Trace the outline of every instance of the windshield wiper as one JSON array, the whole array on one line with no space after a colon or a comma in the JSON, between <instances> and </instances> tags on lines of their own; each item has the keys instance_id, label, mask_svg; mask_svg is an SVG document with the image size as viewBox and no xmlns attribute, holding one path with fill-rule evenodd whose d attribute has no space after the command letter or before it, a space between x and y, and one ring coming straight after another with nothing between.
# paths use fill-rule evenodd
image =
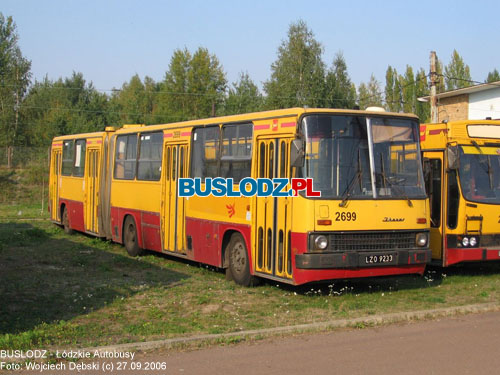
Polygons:
<instances>
[{"instance_id":1,"label":"windshield wiper","mask_svg":"<svg viewBox=\"0 0 500 375\"><path fill-rule=\"evenodd\" d=\"M492 191L494 187L492 170L490 156L488 155L486 155L487 161L487 167L486 165L487 170L486 171L488 175L490 188ZM476 149L478 150L481 155L485 155L484 154L482 150L474 139L471 142Z\"/></svg>"},{"instance_id":2,"label":"windshield wiper","mask_svg":"<svg viewBox=\"0 0 500 375\"><path fill-rule=\"evenodd\" d=\"M405 194L404 189L400 187L393 182L388 178L387 177L385 173L385 169L383 157L382 153L380 153L381 161L381 175L383 180L384 186L385 189L386 187L386 182L388 183L390 187L394 189L399 196L401 196L406 199L407 202L409 207L413 207L413 205L409 197Z\"/></svg>"},{"instance_id":3,"label":"windshield wiper","mask_svg":"<svg viewBox=\"0 0 500 375\"><path fill-rule=\"evenodd\" d=\"M345 190L342 196L342 200L339 204L339 207L345 207L349 198L350 198L352 191L354 188L357 182L359 181L360 185L360 189L361 191L362 174L363 174L361 162L360 150L358 148L358 168L356 173L353 177L349 184L349 185Z\"/></svg>"}]
</instances>

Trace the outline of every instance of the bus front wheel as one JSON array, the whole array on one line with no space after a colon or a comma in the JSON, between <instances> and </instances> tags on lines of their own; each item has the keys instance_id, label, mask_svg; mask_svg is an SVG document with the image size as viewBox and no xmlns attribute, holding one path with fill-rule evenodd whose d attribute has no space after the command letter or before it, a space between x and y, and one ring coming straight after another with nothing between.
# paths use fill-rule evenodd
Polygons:
<instances>
[{"instance_id":1,"label":"bus front wheel","mask_svg":"<svg viewBox=\"0 0 500 375\"><path fill-rule=\"evenodd\" d=\"M231 234L232 235L226 251L229 251L229 266L232 278L238 284L245 286L251 286L256 285L256 278L250 274L250 268L247 249L242 235L238 233Z\"/></svg>"},{"instance_id":2,"label":"bus front wheel","mask_svg":"<svg viewBox=\"0 0 500 375\"><path fill-rule=\"evenodd\" d=\"M130 256L138 256L142 254L142 250L139 246L137 236L137 231L134 219L130 216L127 216L124 226L123 230L124 230L123 236L125 248L126 248L127 252Z\"/></svg>"}]
</instances>

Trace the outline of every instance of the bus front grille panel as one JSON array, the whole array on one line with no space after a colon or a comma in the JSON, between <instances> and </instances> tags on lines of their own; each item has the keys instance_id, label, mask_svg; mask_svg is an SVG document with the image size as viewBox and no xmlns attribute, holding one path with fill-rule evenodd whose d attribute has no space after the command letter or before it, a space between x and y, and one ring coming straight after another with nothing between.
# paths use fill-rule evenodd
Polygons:
<instances>
[{"instance_id":1,"label":"bus front grille panel","mask_svg":"<svg viewBox=\"0 0 500 375\"><path fill-rule=\"evenodd\" d=\"M368 251L391 250L402 250L415 248L416 244L416 236L417 232L412 231L410 232L363 232L341 233L329 234L329 251Z\"/></svg>"}]
</instances>

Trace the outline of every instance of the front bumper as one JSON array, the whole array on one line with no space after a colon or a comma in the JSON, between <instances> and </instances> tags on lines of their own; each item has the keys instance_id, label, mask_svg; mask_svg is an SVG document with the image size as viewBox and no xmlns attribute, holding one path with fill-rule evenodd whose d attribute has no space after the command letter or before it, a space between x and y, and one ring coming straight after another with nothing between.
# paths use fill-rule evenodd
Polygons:
<instances>
[{"instance_id":1,"label":"front bumper","mask_svg":"<svg viewBox=\"0 0 500 375\"><path fill-rule=\"evenodd\" d=\"M367 252L360 251L356 252L330 253L305 253L295 255L296 268L303 269L345 269L370 267L401 266L424 264L430 263L431 259L431 249L411 249L409 250L400 250L376 252L371 251Z\"/></svg>"}]
</instances>

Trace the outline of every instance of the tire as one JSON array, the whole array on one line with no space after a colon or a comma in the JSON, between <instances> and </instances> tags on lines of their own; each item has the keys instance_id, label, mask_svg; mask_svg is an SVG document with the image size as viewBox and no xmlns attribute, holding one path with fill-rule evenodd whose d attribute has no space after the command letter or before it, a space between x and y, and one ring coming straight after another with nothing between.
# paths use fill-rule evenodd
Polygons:
<instances>
[{"instance_id":1,"label":"tire","mask_svg":"<svg viewBox=\"0 0 500 375\"><path fill-rule=\"evenodd\" d=\"M64 230L65 233L70 235L74 233L73 229L71 229L68 216L67 207L65 206L63 211L62 218L62 223Z\"/></svg>"},{"instance_id":2,"label":"tire","mask_svg":"<svg viewBox=\"0 0 500 375\"><path fill-rule=\"evenodd\" d=\"M142 254L142 250L138 244L136 224L132 216L127 216L124 224L123 231L123 241L128 254L133 257L138 256Z\"/></svg>"},{"instance_id":3,"label":"tire","mask_svg":"<svg viewBox=\"0 0 500 375\"><path fill-rule=\"evenodd\" d=\"M256 278L250 274L250 267L246 245L242 235L238 233L233 233L225 251L229 253L229 271L234 281L238 284L244 286L251 286L256 285Z\"/></svg>"}]
</instances>

